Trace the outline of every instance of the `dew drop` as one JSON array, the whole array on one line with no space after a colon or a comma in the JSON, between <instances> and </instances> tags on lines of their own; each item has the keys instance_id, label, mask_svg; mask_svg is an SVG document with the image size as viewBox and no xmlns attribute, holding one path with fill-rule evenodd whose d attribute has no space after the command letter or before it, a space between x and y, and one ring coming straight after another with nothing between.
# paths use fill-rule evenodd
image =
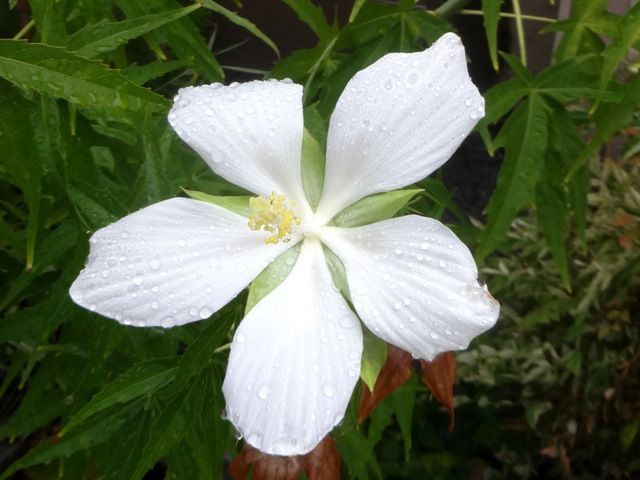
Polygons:
<instances>
[{"instance_id":1,"label":"dew drop","mask_svg":"<svg viewBox=\"0 0 640 480\"><path fill-rule=\"evenodd\" d=\"M159 308L159 302L155 301L151 303L151 308L155 310Z\"/></svg>"},{"instance_id":2,"label":"dew drop","mask_svg":"<svg viewBox=\"0 0 640 480\"><path fill-rule=\"evenodd\" d=\"M389 79L388 79L384 82L384 86L387 90L391 90L393 86L393 82Z\"/></svg>"},{"instance_id":3,"label":"dew drop","mask_svg":"<svg viewBox=\"0 0 640 480\"><path fill-rule=\"evenodd\" d=\"M269 389L267 385L263 385L258 389L257 394L258 398L262 400L266 400L269 394Z\"/></svg>"},{"instance_id":4,"label":"dew drop","mask_svg":"<svg viewBox=\"0 0 640 480\"><path fill-rule=\"evenodd\" d=\"M173 326L175 323L175 321L173 317L169 316L165 317L161 320L161 325L166 328Z\"/></svg>"},{"instance_id":5,"label":"dew drop","mask_svg":"<svg viewBox=\"0 0 640 480\"><path fill-rule=\"evenodd\" d=\"M329 384L325 384L322 388L322 392L326 397L331 398L335 395L335 387L331 384L327 383Z\"/></svg>"},{"instance_id":6,"label":"dew drop","mask_svg":"<svg viewBox=\"0 0 640 480\"><path fill-rule=\"evenodd\" d=\"M159 260L157 259L153 259L149 261L149 267L153 270L157 270L159 269L161 265Z\"/></svg>"},{"instance_id":7,"label":"dew drop","mask_svg":"<svg viewBox=\"0 0 640 480\"><path fill-rule=\"evenodd\" d=\"M122 231L120 235L122 239L127 239L129 237L129 233L126 231Z\"/></svg>"},{"instance_id":8,"label":"dew drop","mask_svg":"<svg viewBox=\"0 0 640 480\"><path fill-rule=\"evenodd\" d=\"M199 314L200 318L203 319L210 317L212 315L213 311L212 309L206 306L200 309Z\"/></svg>"},{"instance_id":9,"label":"dew drop","mask_svg":"<svg viewBox=\"0 0 640 480\"><path fill-rule=\"evenodd\" d=\"M246 343L246 336L243 334L239 333L238 335L237 333L236 339L238 343L242 344Z\"/></svg>"}]
</instances>

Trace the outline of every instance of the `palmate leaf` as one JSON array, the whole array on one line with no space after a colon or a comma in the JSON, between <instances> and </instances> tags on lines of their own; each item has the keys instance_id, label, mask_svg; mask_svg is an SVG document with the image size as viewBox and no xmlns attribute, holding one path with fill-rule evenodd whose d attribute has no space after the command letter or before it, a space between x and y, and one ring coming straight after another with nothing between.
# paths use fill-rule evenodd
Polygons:
<instances>
[{"instance_id":1,"label":"palmate leaf","mask_svg":"<svg viewBox=\"0 0 640 480\"><path fill-rule=\"evenodd\" d=\"M101 63L83 58L62 48L39 44L32 44L21 41L0 39L0 75L20 87L30 89L64 99L79 106L131 110L141 112L156 112L165 110L170 104L167 99L135 84L119 72L111 69Z\"/></svg>"},{"instance_id":2,"label":"palmate leaf","mask_svg":"<svg viewBox=\"0 0 640 480\"><path fill-rule=\"evenodd\" d=\"M589 37L591 33L604 34L614 38L616 31L616 16L607 12L608 0L574 0L572 3L572 13L569 19L556 22L551 24L544 29L543 32L560 31L565 32L554 54L556 60L564 60L572 58L581 53L581 46L585 37Z\"/></svg>"},{"instance_id":3,"label":"palmate leaf","mask_svg":"<svg viewBox=\"0 0 640 480\"><path fill-rule=\"evenodd\" d=\"M181 9L127 19L117 22L111 22L105 19L95 24L87 25L68 38L66 47L80 55L90 58L113 50L120 45L178 19L200 8L200 5L195 4Z\"/></svg>"},{"instance_id":4,"label":"palmate leaf","mask_svg":"<svg viewBox=\"0 0 640 480\"><path fill-rule=\"evenodd\" d=\"M548 137L548 108L543 98L538 93L531 93L527 99L506 121L499 134L496 144L505 146L505 158L498 177L496 189L487 208L488 220L476 251L476 260L481 261L502 241L512 221L520 208L533 201L536 184L544 167L544 158Z\"/></svg>"}]
</instances>

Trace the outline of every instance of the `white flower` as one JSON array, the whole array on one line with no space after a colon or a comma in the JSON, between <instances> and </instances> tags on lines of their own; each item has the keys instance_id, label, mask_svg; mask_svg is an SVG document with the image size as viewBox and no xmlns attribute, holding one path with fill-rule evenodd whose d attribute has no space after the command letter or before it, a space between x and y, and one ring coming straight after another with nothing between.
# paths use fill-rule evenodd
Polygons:
<instances>
[{"instance_id":1,"label":"white flower","mask_svg":"<svg viewBox=\"0 0 640 480\"><path fill-rule=\"evenodd\" d=\"M275 192L280 197L273 202L278 217L252 226L272 228L276 233L249 229L247 218L212 204L178 197L154 204L94 233L87 265L70 289L74 302L127 325L170 327L204 319L233 299L276 257L302 240L301 253L288 277L248 313L235 332L223 389L230 421L252 446L269 454L292 455L310 452L342 418L359 375L363 343L359 318L373 333L419 358L431 359L440 352L465 349L473 338L494 325L500 307L478 283L475 263L467 247L446 227L436 220L412 215L355 228L326 226L335 214L365 196L404 187L426 177L448 159L484 113L484 101L468 76L464 51L458 36L446 34L424 53L389 54L356 75L348 84L332 114L328 136L324 190L316 212L311 211L301 184L301 146L303 134L302 87L285 81L257 81L224 87L216 85L182 89L168 118L180 137L197 151L218 175L263 197L257 213L269 208L265 198ZM325 260L322 243L336 254L344 264L356 314L334 287Z\"/></svg>"}]
</instances>

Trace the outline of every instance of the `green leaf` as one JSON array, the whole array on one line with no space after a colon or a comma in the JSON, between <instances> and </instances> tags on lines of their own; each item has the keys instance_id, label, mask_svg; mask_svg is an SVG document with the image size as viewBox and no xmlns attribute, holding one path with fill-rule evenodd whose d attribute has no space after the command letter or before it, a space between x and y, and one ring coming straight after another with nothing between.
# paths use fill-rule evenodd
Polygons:
<instances>
[{"instance_id":1,"label":"green leaf","mask_svg":"<svg viewBox=\"0 0 640 480\"><path fill-rule=\"evenodd\" d=\"M314 4L309 0L282 0L287 5L298 15L299 19L309 26L319 39L320 41L324 41L333 37L337 33L337 29L328 24L324 12L321 7Z\"/></svg>"},{"instance_id":2,"label":"green leaf","mask_svg":"<svg viewBox=\"0 0 640 480\"><path fill-rule=\"evenodd\" d=\"M572 14L570 18L566 20L553 23L546 27L543 31L547 32L552 31L560 31L565 32L554 54L556 60L564 60L572 58L576 56L580 53L582 43L585 37L592 32L600 34L606 34L612 37L615 36L616 22L616 16L607 12L608 0L574 0L572 3Z\"/></svg>"},{"instance_id":3,"label":"green leaf","mask_svg":"<svg viewBox=\"0 0 640 480\"><path fill-rule=\"evenodd\" d=\"M486 36L492 65L495 71L499 71L497 43L498 25L500 18L502 0L483 0L482 3L483 16Z\"/></svg>"},{"instance_id":4,"label":"green leaf","mask_svg":"<svg viewBox=\"0 0 640 480\"><path fill-rule=\"evenodd\" d=\"M416 195L423 191L420 189L407 189L405 190L398 190L376 194L366 197L347 207L337 214L332 221L337 227L354 227L368 224L392 217L396 214Z\"/></svg>"},{"instance_id":5,"label":"green leaf","mask_svg":"<svg viewBox=\"0 0 640 480\"><path fill-rule=\"evenodd\" d=\"M513 78L497 84L486 91L484 95L486 106L485 116L481 123L494 123L515 107L521 99L525 97L530 92L530 85L519 78Z\"/></svg>"},{"instance_id":6,"label":"green leaf","mask_svg":"<svg viewBox=\"0 0 640 480\"><path fill-rule=\"evenodd\" d=\"M498 177L496 189L487 208L488 220L476 252L477 261L481 261L504 239L512 221L520 208L533 200L535 186L543 169L548 137L548 122L547 107L543 99L534 92L506 121L495 143L505 146L505 158Z\"/></svg>"},{"instance_id":7,"label":"green leaf","mask_svg":"<svg viewBox=\"0 0 640 480\"><path fill-rule=\"evenodd\" d=\"M32 114L34 110L34 104L23 99L16 89L0 81L0 125L2 129L0 133L0 150L2 156L0 165L4 167L0 172L0 178L4 177L11 183L21 190L28 210L26 230L25 261L27 270L31 270L34 262L36 240L39 229L42 194L42 180L43 170L39 155L34 155L33 147L35 139L32 125Z\"/></svg>"},{"instance_id":8,"label":"green leaf","mask_svg":"<svg viewBox=\"0 0 640 480\"><path fill-rule=\"evenodd\" d=\"M323 150L317 140L313 137L309 131L305 127L303 138L301 160L301 172L303 189L305 193L307 200L313 209L317 208L321 195L324 182L325 168L325 158Z\"/></svg>"},{"instance_id":9,"label":"green leaf","mask_svg":"<svg viewBox=\"0 0 640 480\"><path fill-rule=\"evenodd\" d=\"M22 271L18 276L13 278L10 286L0 298L0 311L19 300L21 294L41 275L53 265L58 264L77 243L78 233L76 227L73 223L68 221L62 224L54 230L50 231L46 237L41 241L40 253L35 262L31 271Z\"/></svg>"},{"instance_id":10,"label":"green leaf","mask_svg":"<svg viewBox=\"0 0 640 480\"><path fill-rule=\"evenodd\" d=\"M372 333L365 327L363 327L363 340L364 344L361 362L361 369L360 376L371 392L373 392L376 381L381 370L386 360L388 351L387 344L381 339Z\"/></svg>"},{"instance_id":11,"label":"green leaf","mask_svg":"<svg viewBox=\"0 0 640 480\"><path fill-rule=\"evenodd\" d=\"M351 11L349 17L349 23L353 23L361 9L365 4L367 0L354 0L354 3Z\"/></svg>"},{"instance_id":12,"label":"green leaf","mask_svg":"<svg viewBox=\"0 0 640 480\"><path fill-rule=\"evenodd\" d=\"M250 196L216 196L197 191L182 189L190 198L201 201L214 204L227 209L242 216L247 217L251 216L251 210L249 204Z\"/></svg>"},{"instance_id":13,"label":"green leaf","mask_svg":"<svg viewBox=\"0 0 640 480\"><path fill-rule=\"evenodd\" d=\"M500 52L500 54L510 67L517 78L518 78L523 82L527 84L531 83L533 79L533 75L528 69L522 62L520 58L505 52Z\"/></svg>"},{"instance_id":14,"label":"green leaf","mask_svg":"<svg viewBox=\"0 0 640 480\"><path fill-rule=\"evenodd\" d=\"M172 385L172 389L178 392L185 388L189 380L198 375L208 366L208 362L227 335L234 320L233 315L216 315L216 317L209 320L206 328L200 332L195 341L189 345L179 360L175 383Z\"/></svg>"},{"instance_id":15,"label":"green leaf","mask_svg":"<svg viewBox=\"0 0 640 480\"><path fill-rule=\"evenodd\" d=\"M145 65L140 65L140 66L133 64L124 69L124 73L130 80L139 85L143 85L150 81L158 78L179 69L191 66L194 62L195 58L190 56L176 60L168 61L155 61Z\"/></svg>"},{"instance_id":16,"label":"green leaf","mask_svg":"<svg viewBox=\"0 0 640 480\"><path fill-rule=\"evenodd\" d=\"M620 433L620 440L623 447L626 451L634 441L640 428L640 420L636 419L624 426Z\"/></svg>"},{"instance_id":17,"label":"green leaf","mask_svg":"<svg viewBox=\"0 0 640 480\"><path fill-rule=\"evenodd\" d=\"M262 32L258 27L248 20L227 9L221 5L211 0L197 0L201 5L223 16L233 23L245 29L261 40L273 50L279 58L280 55L279 50L273 41Z\"/></svg>"},{"instance_id":18,"label":"green leaf","mask_svg":"<svg viewBox=\"0 0 640 480\"><path fill-rule=\"evenodd\" d=\"M598 91L596 87L596 77L586 72L583 65L593 59L593 55L586 55L586 56L575 58L554 64L541 72L536 78L532 86L533 90L562 102L581 100L585 98L592 98L598 95ZM605 97L607 101L620 101L620 95L608 91Z\"/></svg>"},{"instance_id":19,"label":"green leaf","mask_svg":"<svg viewBox=\"0 0 640 480\"><path fill-rule=\"evenodd\" d=\"M603 99L606 93L607 87L621 63L628 55L634 44L640 40L640 4L635 4L619 21L617 27L617 33L613 38L611 45L605 50L600 79L599 84L599 93L598 98L592 110L592 112Z\"/></svg>"},{"instance_id":20,"label":"green leaf","mask_svg":"<svg viewBox=\"0 0 640 480\"><path fill-rule=\"evenodd\" d=\"M268 265L255 279L251 284L245 307L245 315L263 298L284 281L291 271L295 263L300 252L301 242L281 254Z\"/></svg>"},{"instance_id":21,"label":"green leaf","mask_svg":"<svg viewBox=\"0 0 640 480\"><path fill-rule=\"evenodd\" d=\"M152 429L148 441L140 455L136 469L131 477L131 480L140 480L149 469L153 467L157 460L171 449L172 445L186 434L190 423L193 419L193 400L198 401L198 391L204 381L200 380L189 383L187 389L177 396L170 402L152 425Z\"/></svg>"},{"instance_id":22,"label":"green leaf","mask_svg":"<svg viewBox=\"0 0 640 480\"><path fill-rule=\"evenodd\" d=\"M618 103L614 104L602 104L595 113L594 118L598 127L590 142L576 159L566 175L565 180L569 181L581 167L587 163L590 158L596 154L604 143L629 124L630 119L640 104L640 76L636 75L630 83L625 86L623 99Z\"/></svg>"},{"instance_id":23,"label":"green leaf","mask_svg":"<svg viewBox=\"0 0 640 480\"><path fill-rule=\"evenodd\" d=\"M66 24L64 14L66 4L66 0L29 0L29 6L31 10L41 42L53 45L64 45L67 35L65 30Z\"/></svg>"},{"instance_id":24,"label":"green leaf","mask_svg":"<svg viewBox=\"0 0 640 480\"><path fill-rule=\"evenodd\" d=\"M561 275L564 286L568 291L571 291L567 258L566 243L568 220L568 210L566 196L564 191L559 184L555 184L547 179L538 183L536 190L536 202L538 218L538 222L545 235L548 247L552 254L557 267Z\"/></svg>"},{"instance_id":25,"label":"green leaf","mask_svg":"<svg viewBox=\"0 0 640 480\"><path fill-rule=\"evenodd\" d=\"M409 463L412 444L412 420L414 408L416 403L415 399L418 386L418 377L412 374L408 381L401 386L392 394L392 398L394 405L394 412L403 437L405 456L405 461Z\"/></svg>"},{"instance_id":26,"label":"green leaf","mask_svg":"<svg viewBox=\"0 0 640 480\"><path fill-rule=\"evenodd\" d=\"M123 404L142 396L148 396L166 385L175 378L177 368L174 360L161 361L156 360L137 364L132 367L106 386L92 397L90 401L68 422L60 433L61 437L74 430L88 418L100 412L117 404Z\"/></svg>"},{"instance_id":27,"label":"green leaf","mask_svg":"<svg viewBox=\"0 0 640 480\"><path fill-rule=\"evenodd\" d=\"M57 98L63 98L74 104L82 106L150 112L164 111L170 105L167 99L133 83L120 73L98 62L86 59L60 48L39 44L33 44L15 40L0 40L0 75L22 88L32 89L38 92L49 94Z\"/></svg>"},{"instance_id":28,"label":"green leaf","mask_svg":"<svg viewBox=\"0 0 640 480\"><path fill-rule=\"evenodd\" d=\"M164 60L166 57L161 48L160 44L167 43L178 58L188 58L195 57L194 63L199 72L209 81L221 81L224 77L224 72L201 34L198 26L186 16L176 21L167 25L162 29L153 31L146 35L145 38L150 47L156 54L157 58ZM115 0L116 5L130 18L132 18L178 8L182 6L177 0L155 0L151 2L132 2L128 0Z\"/></svg>"},{"instance_id":29,"label":"green leaf","mask_svg":"<svg viewBox=\"0 0 640 480\"><path fill-rule=\"evenodd\" d=\"M106 412L93 422L86 424L72 433L60 439L57 443L49 442L44 442L33 449L2 473L0 480L8 479L13 473L31 466L47 462L62 457L68 457L81 450L88 449L105 441L130 420L139 409L140 405L133 403L123 408L113 409Z\"/></svg>"},{"instance_id":30,"label":"green leaf","mask_svg":"<svg viewBox=\"0 0 640 480\"><path fill-rule=\"evenodd\" d=\"M198 3L184 8L176 10L132 18L117 22L111 22L105 19L95 24L87 25L68 38L67 49L73 50L79 55L91 58L111 51L130 40L137 38L153 30L176 20L200 8Z\"/></svg>"}]
</instances>

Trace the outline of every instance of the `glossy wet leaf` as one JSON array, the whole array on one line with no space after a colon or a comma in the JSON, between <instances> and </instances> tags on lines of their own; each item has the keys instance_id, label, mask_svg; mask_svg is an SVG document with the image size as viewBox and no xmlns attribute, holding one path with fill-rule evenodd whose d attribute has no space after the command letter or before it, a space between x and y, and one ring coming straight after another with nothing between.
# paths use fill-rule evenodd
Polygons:
<instances>
[{"instance_id":1,"label":"glossy wet leaf","mask_svg":"<svg viewBox=\"0 0 640 480\"><path fill-rule=\"evenodd\" d=\"M60 98L81 106L128 110L143 112L156 112L165 110L170 104L165 98L131 82L125 76L101 63L87 59L61 48L42 44L32 44L16 40L0 39L0 75L16 85Z\"/></svg>"}]
</instances>

